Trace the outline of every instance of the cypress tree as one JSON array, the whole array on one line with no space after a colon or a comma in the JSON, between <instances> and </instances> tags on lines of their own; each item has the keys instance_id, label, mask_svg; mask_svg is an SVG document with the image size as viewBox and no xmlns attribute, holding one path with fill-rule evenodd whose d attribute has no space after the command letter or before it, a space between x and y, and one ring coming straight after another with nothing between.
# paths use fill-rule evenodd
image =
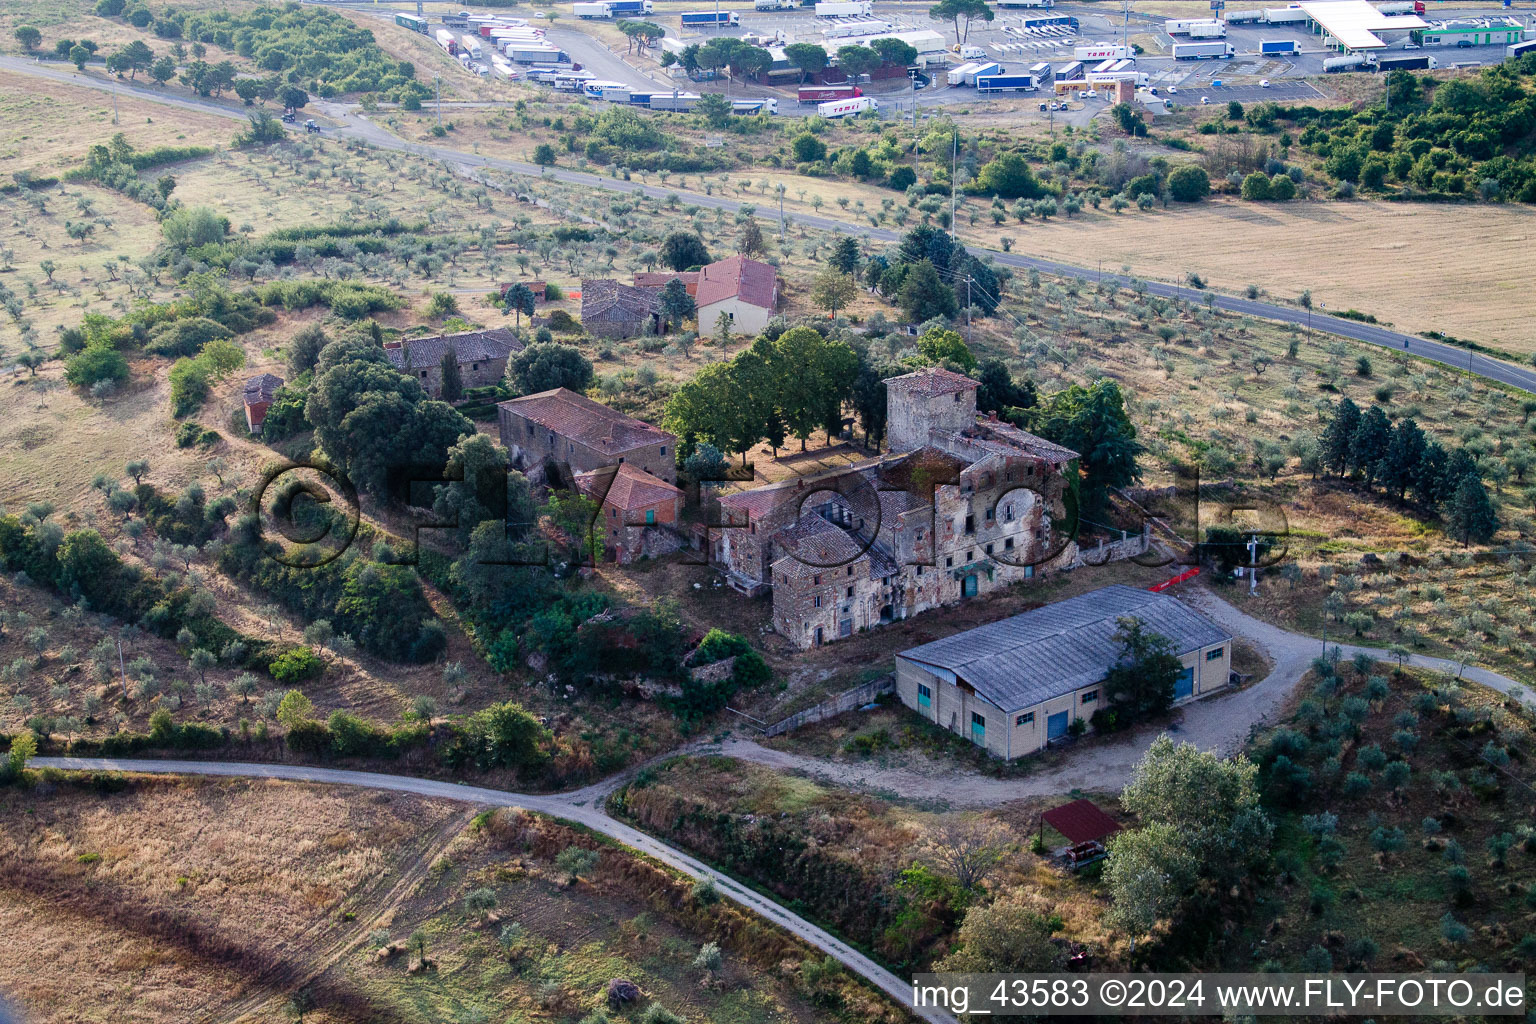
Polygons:
<instances>
[{"instance_id":1,"label":"cypress tree","mask_svg":"<svg viewBox=\"0 0 1536 1024\"><path fill-rule=\"evenodd\" d=\"M1351 469L1363 477L1368 488L1374 484L1384 458L1390 445L1392 429L1383 411L1377 406L1371 406L1361 418L1350 440L1349 453L1349 464Z\"/></svg>"},{"instance_id":2,"label":"cypress tree","mask_svg":"<svg viewBox=\"0 0 1536 1024\"><path fill-rule=\"evenodd\" d=\"M1471 543L1485 544L1492 538L1498 527L1497 517L1486 489L1476 474L1468 474L1462 478L1455 491L1450 506L1448 524L1464 545Z\"/></svg>"},{"instance_id":3,"label":"cypress tree","mask_svg":"<svg viewBox=\"0 0 1536 1024\"><path fill-rule=\"evenodd\" d=\"M1324 465L1335 475L1342 475L1349 464L1354 435L1361 419L1359 409L1352 400L1346 397L1336 407L1333 418L1323 436L1321 443Z\"/></svg>"}]
</instances>

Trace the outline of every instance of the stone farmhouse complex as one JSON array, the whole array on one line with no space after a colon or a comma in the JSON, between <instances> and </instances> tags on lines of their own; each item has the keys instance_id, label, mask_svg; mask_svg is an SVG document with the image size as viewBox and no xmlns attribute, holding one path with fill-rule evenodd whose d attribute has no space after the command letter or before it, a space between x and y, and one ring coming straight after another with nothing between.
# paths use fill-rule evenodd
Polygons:
<instances>
[{"instance_id":1,"label":"stone farmhouse complex","mask_svg":"<svg viewBox=\"0 0 1536 1024\"><path fill-rule=\"evenodd\" d=\"M898 653L896 687L902 702L927 719L1007 760L1034 753L1074 731L1073 722L1087 722L1105 702L1100 683L1119 658L1120 649L1114 638L1121 618L1139 618L1147 629L1169 638L1184 668L1175 683L1175 703L1194 700L1227 687L1230 683L1232 635L1170 595L1112 585Z\"/></svg>"},{"instance_id":2,"label":"stone farmhouse complex","mask_svg":"<svg viewBox=\"0 0 1536 1024\"><path fill-rule=\"evenodd\" d=\"M498 406L499 436L515 467L528 469L550 460L568 465L573 473L579 474L627 464L670 484L676 481L675 439L672 434L567 389L560 388L502 402Z\"/></svg>"},{"instance_id":3,"label":"stone farmhouse complex","mask_svg":"<svg viewBox=\"0 0 1536 1024\"><path fill-rule=\"evenodd\" d=\"M1053 536L1052 520L1064 518L1065 469L1078 454L992 418L976 415L976 381L937 367L887 380L890 453L827 478L790 480L720 498L721 529L711 531L712 556L732 587L748 595L772 589L775 628L798 647L807 648L929 609L962 601L1021 580L1070 559L1076 552Z\"/></svg>"},{"instance_id":4,"label":"stone farmhouse complex","mask_svg":"<svg viewBox=\"0 0 1536 1024\"><path fill-rule=\"evenodd\" d=\"M396 370L416 378L431 397L441 397L442 388L441 369L444 352L452 351L459 366L463 386L467 388L494 385L503 378L508 360L525 347L511 329L496 328L488 330L402 340L385 344L385 353Z\"/></svg>"}]
</instances>

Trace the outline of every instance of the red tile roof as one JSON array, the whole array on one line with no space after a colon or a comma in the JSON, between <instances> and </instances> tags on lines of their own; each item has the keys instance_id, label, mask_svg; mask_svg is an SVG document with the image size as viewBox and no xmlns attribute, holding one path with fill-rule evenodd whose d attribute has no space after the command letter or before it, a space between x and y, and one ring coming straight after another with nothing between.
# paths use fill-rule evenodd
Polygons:
<instances>
[{"instance_id":1,"label":"red tile roof","mask_svg":"<svg viewBox=\"0 0 1536 1024\"><path fill-rule=\"evenodd\" d=\"M980 383L970 378L939 367L927 367L912 373L885 379L886 389L918 394L925 397L934 397L978 388Z\"/></svg>"},{"instance_id":2,"label":"red tile roof","mask_svg":"<svg viewBox=\"0 0 1536 1024\"><path fill-rule=\"evenodd\" d=\"M499 408L505 408L563 436L607 455L615 455L653 444L673 442L674 435L642 421L626 416L607 406L564 388L560 388L499 403Z\"/></svg>"},{"instance_id":3,"label":"red tile roof","mask_svg":"<svg viewBox=\"0 0 1536 1024\"><path fill-rule=\"evenodd\" d=\"M768 264L739 255L707 265L701 270L696 295L697 305L703 307L733 297L751 305L771 310L775 308L777 297L777 274L775 268Z\"/></svg>"},{"instance_id":4,"label":"red tile roof","mask_svg":"<svg viewBox=\"0 0 1536 1024\"><path fill-rule=\"evenodd\" d=\"M581 491L596 500L625 512L639 511L680 498L683 492L678 488L628 463L576 475L576 482Z\"/></svg>"},{"instance_id":5,"label":"red tile roof","mask_svg":"<svg viewBox=\"0 0 1536 1024\"><path fill-rule=\"evenodd\" d=\"M1111 817L1087 799L1079 799L1044 812L1041 818L1074 844L1101 839L1120 830L1121 826Z\"/></svg>"},{"instance_id":6,"label":"red tile roof","mask_svg":"<svg viewBox=\"0 0 1536 1024\"><path fill-rule=\"evenodd\" d=\"M682 280L689 295L696 295L701 272L693 272L654 271L635 273L633 280L634 287L661 289L673 278Z\"/></svg>"}]
</instances>

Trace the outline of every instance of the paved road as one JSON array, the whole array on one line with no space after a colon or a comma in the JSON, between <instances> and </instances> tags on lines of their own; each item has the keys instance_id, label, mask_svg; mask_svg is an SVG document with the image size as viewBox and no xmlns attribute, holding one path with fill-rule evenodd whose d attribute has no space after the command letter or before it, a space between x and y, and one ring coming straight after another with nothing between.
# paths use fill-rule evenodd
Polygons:
<instances>
[{"instance_id":1,"label":"paved road","mask_svg":"<svg viewBox=\"0 0 1536 1024\"><path fill-rule=\"evenodd\" d=\"M610 837L693 878L712 878L722 894L831 956L891 997L900 1006L910 1006L911 985L857 950L766 897L727 877L722 877L697 860L640 831L609 818L599 797L612 789L617 779L563 795L528 795L405 776L294 765L100 758L41 757L33 759L34 765L85 771L112 771L276 779L383 790L496 807L517 807L569 821ZM932 1024L956 1024L954 1017L936 1010L913 1011L915 1016Z\"/></svg>"},{"instance_id":2,"label":"paved road","mask_svg":"<svg viewBox=\"0 0 1536 1024\"><path fill-rule=\"evenodd\" d=\"M1159 296L1201 300L1210 293L1217 308L1259 318L1294 323L1429 360L1536 394L1536 369L1489 358L1469 350L1376 326L1307 311L1302 308L1201 291L1163 282L1147 282L1148 292ZM744 203L724 196L711 196L560 168L543 169L530 163L461 152L444 146L416 144L401 139L353 110L321 102L315 105L343 122L340 128L325 132L325 138L351 137L383 149L406 152L460 166L536 177L543 176L586 187L662 198L676 194L701 207L735 213ZM110 91L112 82L100 74L79 74L71 67L11 57L0 57L0 67L62 82ZM1005 253L973 246L969 250L1012 268L1097 280L1101 276L1092 269L1015 252ZM242 107L118 83L118 89L144 99L244 120L249 111ZM794 214L793 221L815 228L864 236L874 241L893 242L901 237L898 231L855 224L824 215ZM1128 287L1130 279L1116 273L1104 273L1101 278Z\"/></svg>"}]
</instances>

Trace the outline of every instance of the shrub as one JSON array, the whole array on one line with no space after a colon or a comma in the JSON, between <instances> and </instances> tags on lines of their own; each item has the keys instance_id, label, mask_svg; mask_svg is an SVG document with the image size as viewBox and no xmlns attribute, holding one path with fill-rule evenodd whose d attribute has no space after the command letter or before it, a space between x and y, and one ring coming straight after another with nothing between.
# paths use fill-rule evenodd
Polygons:
<instances>
[{"instance_id":1,"label":"shrub","mask_svg":"<svg viewBox=\"0 0 1536 1024\"><path fill-rule=\"evenodd\" d=\"M278 683L290 686L319 676L324 668L324 663L311 648L304 646L293 646L279 653L270 663L269 672Z\"/></svg>"},{"instance_id":2,"label":"shrub","mask_svg":"<svg viewBox=\"0 0 1536 1024\"><path fill-rule=\"evenodd\" d=\"M1207 196L1210 190L1209 176L1204 169L1193 165L1185 165L1174 169L1169 175L1168 180L1169 193L1176 202L1195 202Z\"/></svg>"},{"instance_id":3,"label":"shrub","mask_svg":"<svg viewBox=\"0 0 1536 1024\"><path fill-rule=\"evenodd\" d=\"M108 345L92 345L70 358L66 364L65 378L71 385L81 388L88 388L102 381L109 381L118 386L127 380L129 372L126 357Z\"/></svg>"}]
</instances>

